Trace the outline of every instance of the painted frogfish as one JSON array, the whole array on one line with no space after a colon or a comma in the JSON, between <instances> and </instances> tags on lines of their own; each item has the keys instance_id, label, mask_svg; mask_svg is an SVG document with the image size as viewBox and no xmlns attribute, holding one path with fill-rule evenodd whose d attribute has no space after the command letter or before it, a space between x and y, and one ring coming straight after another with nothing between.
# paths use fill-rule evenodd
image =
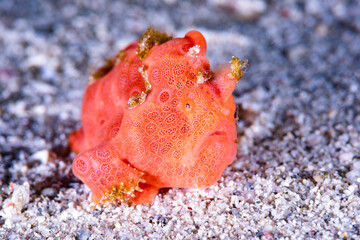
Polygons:
<instances>
[{"instance_id":1,"label":"painted frogfish","mask_svg":"<svg viewBox=\"0 0 360 240\"><path fill-rule=\"evenodd\" d=\"M199 31L190 31L182 38L173 38L150 27L139 40L120 51L91 77L83 98L82 113L82 127L70 136L69 145L73 151L79 153L73 161L73 173L92 190L92 202L114 202L123 201L133 203L150 203L160 188L176 187L181 188L206 188L216 183L227 166L234 160L237 149L236 127L234 114L236 106L232 94L237 82L243 75L246 62L234 57L229 64L223 65L212 71L206 56L206 40Z\"/></svg>"}]
</instances>

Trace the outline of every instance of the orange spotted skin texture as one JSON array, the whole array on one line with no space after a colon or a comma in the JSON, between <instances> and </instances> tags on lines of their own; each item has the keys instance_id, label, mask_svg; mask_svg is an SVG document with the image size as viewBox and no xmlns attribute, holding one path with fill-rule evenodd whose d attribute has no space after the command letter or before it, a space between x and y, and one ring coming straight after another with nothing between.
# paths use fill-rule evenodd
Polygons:
<instances>
[{"instance_id":1,"label":"orange spotted skin texture","mask_svg":"<svg viewBox=\"0 0 360 240\"><path fill-rule=\"evenodd\" d=\"M136 203L150 203L160 188L174 187L187 188L206 188L216 183L227 166L234 160L236 153L235 103L232 94L238 79L231 79L230 65L224 65L212 72L206 56L206 42L202 34L196 31L190 31L182 38L178 38L153 46L143 60L138 57L138 43L134 43L125 48L120 60L116 62L112 70L104 76L87 87L83 100L82 113L82 127L69 137L72 150L79 153L73 163L73 173L92 190L92 199L95 203L118 200ZM128 109L128 102L131 97L146 91L145 78L151 86L151 90L147 92L145 102Z\"/></svg>"}]
</instances>

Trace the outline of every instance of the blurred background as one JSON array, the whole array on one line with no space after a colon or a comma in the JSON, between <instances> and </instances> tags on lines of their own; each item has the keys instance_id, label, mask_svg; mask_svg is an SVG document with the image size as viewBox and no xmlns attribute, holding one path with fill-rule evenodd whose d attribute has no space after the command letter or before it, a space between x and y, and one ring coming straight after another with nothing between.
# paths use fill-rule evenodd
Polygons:
<instances>
[{"instance_id":1,"label":"blurred background","mask_svg":"<svg viewBox=\"0 0 360 240\"><path fill-rule=\"evenodd\" d=\"M208 41L208 57L212 67L230 60L233 55L249 61L248 73L239 84L235 96L259 87L268 92L269 99L277 94L287 98L297 98L292 104L300 104L303 110L311 111L312 105L317 105L317 114L325 113L339 98L343 99L359 90L358 80L360 75L360 3L356 1L331 0L327 1L313 0L302 1L292 0L276 1L254 0L233 0L181 1L172 0L146 1L81 1L1 0L0 5L0 111L1 115L0 130L1 152L10 152L19 145L33 146L37 148L50 147L54 145L64 145L65 135L75 128L73 124L79 120L81 99L89 74L104 63L106 58L112 56L120 49L139 38L149 25L179 37L193 29L201 31ZM8 137L15 137L14 143L9 142ZM353 100L349 99L349 106L354 107ZM21 136L21 144L16 138Z\"/></svg>"}]
</instances>

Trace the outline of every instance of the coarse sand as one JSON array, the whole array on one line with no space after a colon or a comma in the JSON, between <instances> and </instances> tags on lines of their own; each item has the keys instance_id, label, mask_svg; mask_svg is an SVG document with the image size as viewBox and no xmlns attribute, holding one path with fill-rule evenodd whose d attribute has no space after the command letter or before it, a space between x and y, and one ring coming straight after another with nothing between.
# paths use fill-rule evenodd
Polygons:
<instances>
[{"instance_id":1,"label":"coarse sand","mask_svg":"<svg viewBox=\"0 0 360 240\"><path fill-rule=\"evenodd\" d=\"M30 1L8 0L0 3L0 239L283 239L360 239L360 2L335 0L276 1L254 0L221 0L187 1L171 0L124 1L98 0ZM69 151L67 144L69 134L80 126L81 100L89 74L103 63L105 59L138 38L150 25L181 37L190 29L201 31L207 39L209 58L212 68L231 59L233 55L249 61L246 75L238 84L234 94L238 108L239 145L237 158L225 171L218 183L207 189L162 189L151 204L131 206L123 203L116 206L95 205L89 201L90 191L71 173L71 164L75 154Z\"/></svg>"}]
</instances>

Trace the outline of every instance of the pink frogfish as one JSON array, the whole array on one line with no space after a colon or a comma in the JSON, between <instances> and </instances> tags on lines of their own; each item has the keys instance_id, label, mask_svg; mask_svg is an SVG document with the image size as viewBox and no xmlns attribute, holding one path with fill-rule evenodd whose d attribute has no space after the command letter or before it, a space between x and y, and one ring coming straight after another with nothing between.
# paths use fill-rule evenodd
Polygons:
<instances>
[{"instance_id":1,"label":"pink frogfish","mask_svg":"<svg viewBox=\"0 0 360 240\"><path fill-rule=\"evenodd\" d=\"M73 151L79 153L73 161L73 173L91 189L93 203L122 201L134 203L150 203L161 188L175 187L180 188L206 188L216 183L227 166L233 162L237 149L237 135L234 115L236 107L232 93L238 81L243 75L246 62L234 57L229 64L224 64L212 71L206 56L207 45L204 37L199 31L190 31L182 38L173 38L150 27L138 41L129 45L110 60L92 76L83 98L82 113L82 127L70 136L69 144Z\"/></svg>"}]
</instances>

